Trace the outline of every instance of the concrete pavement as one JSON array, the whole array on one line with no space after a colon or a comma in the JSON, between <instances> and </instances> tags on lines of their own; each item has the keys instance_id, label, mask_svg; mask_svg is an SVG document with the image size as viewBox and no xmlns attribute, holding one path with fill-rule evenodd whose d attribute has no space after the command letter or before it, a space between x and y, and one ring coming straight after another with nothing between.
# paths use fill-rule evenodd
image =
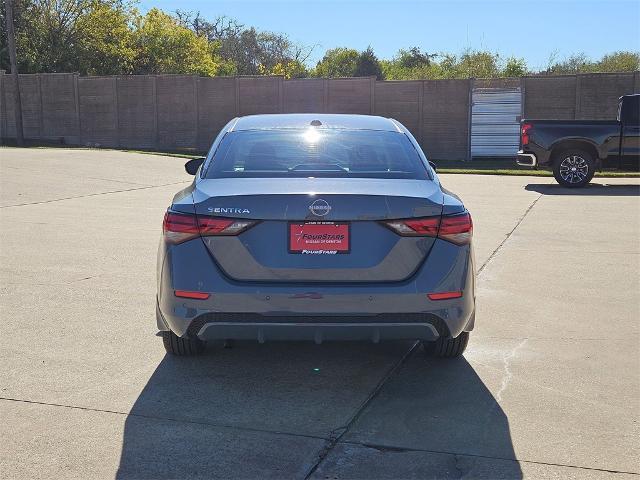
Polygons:
<instances>
[{"instance_id":1,"label":"concrete pavement","mask_svg":"<svg viewBox=\"0 0 640 480\"><path fill-rule=\"evenodd\" d=\"M596 179L594 185L576 192L560 188L550 178L442 175L443 184L461 196L473 215L479 272L477 325L464 359L449 362L428 360L411 343L361 344L239 344L233 349L214 348L203 357L183 360L165 356L160 339L154 336L155 257L163 213L173 194L189 182L181 159L110 151L0 148L0 317L5 333L0 340L0 477L5 478L455 478L638 478L639 466L640 362L639 339L640 299L640 179Z\"/></svg>"}]
</instances>

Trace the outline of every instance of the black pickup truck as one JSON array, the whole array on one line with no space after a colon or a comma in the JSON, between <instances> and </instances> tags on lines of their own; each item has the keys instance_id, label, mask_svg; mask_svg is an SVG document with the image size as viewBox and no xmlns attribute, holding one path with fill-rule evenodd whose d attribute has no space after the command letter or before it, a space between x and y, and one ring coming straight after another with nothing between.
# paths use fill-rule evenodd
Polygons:
<instances>
[{"instance_id":1,"label":"black pickup truck","mask_svg":"<svg viewBox=\"0 0 640 480\"><path fill-rule=\"evenodd\" d=\"M589 183L597 169L617 169L637 171L640 167L640 94L620 96L617 120L608 121L580 120L542 120L522 119L520 127L520 150L517 156L518 165L540 168L551 169L558 183L567 187L581 187Z\"/></svg>"}]
</instances>

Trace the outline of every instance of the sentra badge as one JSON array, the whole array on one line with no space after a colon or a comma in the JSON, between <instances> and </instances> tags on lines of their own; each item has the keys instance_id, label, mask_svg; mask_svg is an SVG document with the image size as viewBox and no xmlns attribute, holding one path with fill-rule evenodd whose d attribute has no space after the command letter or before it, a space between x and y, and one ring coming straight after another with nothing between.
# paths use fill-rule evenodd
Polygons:
<instances>
[{"instance_id":1,"label":"sentra badge","mask_svg":"<svg viewBox=\"0 0 640 480\"><path fill-rule=\"evenodd\" d=\"M222 207L210 207L207 209L210 213L223 214L249 214L250 210L245 208L229 207L226 208Z\"/></svg>"}]
</instances>

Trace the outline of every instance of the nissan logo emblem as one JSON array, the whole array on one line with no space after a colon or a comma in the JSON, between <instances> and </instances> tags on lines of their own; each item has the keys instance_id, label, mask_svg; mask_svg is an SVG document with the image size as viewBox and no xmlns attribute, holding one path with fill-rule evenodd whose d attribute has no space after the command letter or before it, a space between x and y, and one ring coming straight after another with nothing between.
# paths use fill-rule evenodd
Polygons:
<instances>
[{"instance_id":1,"label":"nissan logo emblem","mask_svg":"<svg viewBox=\"0 0 640 480\"><path fill-rule=\"evenodd\" d=\"M317 199L308 207L311 213L317 216L323 216L327 215L330 211L332 207L325 200L321 199Z\"/></svg>"}]
</instances>

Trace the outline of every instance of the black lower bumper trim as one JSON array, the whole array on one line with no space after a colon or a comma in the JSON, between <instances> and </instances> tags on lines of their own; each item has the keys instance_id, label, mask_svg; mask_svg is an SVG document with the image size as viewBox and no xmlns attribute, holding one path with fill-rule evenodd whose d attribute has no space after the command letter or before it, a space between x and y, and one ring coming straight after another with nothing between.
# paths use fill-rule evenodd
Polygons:
<instances>
[{"instance_id":1,"label":"black lower bumper trim","mask_svg":"<svg viewBox=\"0 0 640 480\"><path fill-rule=\"evenodd\" d=\"M354 340L372 338L375 342L376 338L411 338L434 339L440 336L449 337L449 331L444 321L436 315L425 313L387 313L375 315L342 316L324 315L300 316L275 316L250 313L226 313L212 312L198 316L193 320L187 331L189 337L214 338L252 338L260 340L260 335L266 335L269 330L272 339L313 339L318 341L318 336L324 339L350 339Z\"/></svg>"}]
</instances>

